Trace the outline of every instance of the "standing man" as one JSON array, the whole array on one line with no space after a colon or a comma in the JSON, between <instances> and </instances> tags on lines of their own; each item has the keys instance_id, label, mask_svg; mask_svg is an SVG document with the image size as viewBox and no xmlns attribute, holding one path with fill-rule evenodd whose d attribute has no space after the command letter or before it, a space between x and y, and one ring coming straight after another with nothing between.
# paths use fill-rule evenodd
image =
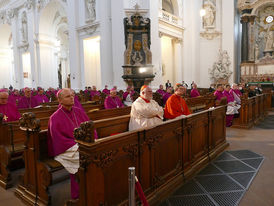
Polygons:
<instances>
[{"instance_id":1,"label":"standing man","mask_svg":"<svg viewBox=\"0 0 274 206\"><path fill-rule=\"evenodd\" d=\"M168 99L165 106L165 115L164 115L166 119L173 119L180 116L184 115L188 115L191 114L185 101L182 97L185 94L186 90L186 89L182 84L178 83L177 83L174 90L175 90L175 93L171 96Z\"/></svg>"},{"instance_id":2,"label":"standing man","mask_svg":"<svg viewBox=\"0 0 274 206\"><path fill-rule=\"evenodd\" d=\"M145 85L141 87L140 93L140 97L137 98L132 105L131 110L129 126L129 131L137 129L152 126L161 123L163 120L163 109L156 101L152 100L152 96L153 96L152 90L149 86Z\"/></svg>"},{"instance_id":3,"label":"standing man","mask_svg":"<svg viewBox=\"0 0 274 206\"><path fill-rule=\"evenodd\" d=\"M78 170L79 166L79 159L78 144L76 143L73 135L74 129L79 127L82 122L89 121L88 116L80 109L74 106L74 95L71 89L67 88L64 88L57 93L57 97L60 105L61 105L57 111L51 115L49 122L48 129L48 150L49 156L53 156L55 160L61 163L64 167L70 174L71 182L71 198L76 200L79 196L79 186L75 178L75 174Z\"/></svg>"}]
</instances>

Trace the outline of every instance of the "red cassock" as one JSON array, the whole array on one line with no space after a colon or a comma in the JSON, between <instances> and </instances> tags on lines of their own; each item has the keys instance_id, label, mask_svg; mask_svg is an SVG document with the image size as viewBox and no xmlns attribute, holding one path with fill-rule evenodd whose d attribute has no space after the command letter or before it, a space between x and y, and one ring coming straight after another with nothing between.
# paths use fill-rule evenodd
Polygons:
<instances>
[{"instance_id":1,"label":"red cassock","mask_svg":"<svg viewBox=\"0 0 274 206\"><path fill-rule=\"evenodd\" d=\"M191 114L184 99L182 97L175 94L173 94L173 95L169 97L166 103L164 113L164 117L167 119L173 119L181 115L187 115Z\"/></svg>"}]
</instances>

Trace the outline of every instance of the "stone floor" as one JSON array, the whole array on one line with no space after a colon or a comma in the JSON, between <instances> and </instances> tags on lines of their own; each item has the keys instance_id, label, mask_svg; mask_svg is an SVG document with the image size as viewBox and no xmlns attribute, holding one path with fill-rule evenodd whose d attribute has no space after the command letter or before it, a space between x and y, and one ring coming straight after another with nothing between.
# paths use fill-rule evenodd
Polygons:
<instances>
[{"instance_id":1,"label":"stone floor","mask_svg":"<svg viewBox=\"0 0 274 206\"><path fill-rule=\"evenodd\" d=\"M240 150L245 149L250 150L259 154L265 157L264 161L257 175L252 182L247 192L246 192L239 205L242 206L274 206L274 139L274 112L272 112L268 115L272 115L268 119L259 125L251 129L247 130L231 128L227 128L227 141L231 144L226 150ZM21 201L14 196L15 187L8 190L5 190L0 187L0 205L2 206L8 205L12 206L14 205L19 206L24 205ZM61 197L67 196L69 192L69 185L67 181L65 184L61 185L54 189L56 196L57 200L59 203L54 205L64 205L60 203L62 203Z\"/></svg>"}]
</instances>

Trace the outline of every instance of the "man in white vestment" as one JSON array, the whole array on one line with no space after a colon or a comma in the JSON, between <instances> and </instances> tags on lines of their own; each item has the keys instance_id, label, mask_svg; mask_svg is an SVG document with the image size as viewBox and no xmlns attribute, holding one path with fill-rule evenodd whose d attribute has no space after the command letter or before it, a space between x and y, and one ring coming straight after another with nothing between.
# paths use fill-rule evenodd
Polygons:
<instances>
[{"instance_id":1,"label":"man in white vestment","mask_svg":"<svg viewBox=\"0 0 274 206\"><path fill-rule=\"evenodd\" d=\"M131 116L129 124L129 131L141 128L152 126L161 123L163 120L163 116L164 112L163 109L156 101L152 100L152 94L153 96L152 90L149 86L145 85L141 88L140 94L140 98L139 96L134 102L131 107Z\"/></svg>"}]
</instances>

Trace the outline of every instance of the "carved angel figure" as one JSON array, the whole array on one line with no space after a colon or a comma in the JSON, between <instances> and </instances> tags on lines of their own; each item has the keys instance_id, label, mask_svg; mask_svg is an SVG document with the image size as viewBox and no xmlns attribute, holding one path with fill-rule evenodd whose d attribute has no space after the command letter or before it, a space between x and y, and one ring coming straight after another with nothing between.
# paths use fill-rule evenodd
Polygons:
<instances>
[{"instance_id":1,"label":"carved angel figure","mask_svg":"<svg viewBox=\"0 0 274 206\"><path fill-rule=\"evenodd\" d=\"M88 19L93 20L97 19L96 18L96 13L95 6L96 0L86 0L86 4L88 12Z\"/></svg>"}]
</instances>

